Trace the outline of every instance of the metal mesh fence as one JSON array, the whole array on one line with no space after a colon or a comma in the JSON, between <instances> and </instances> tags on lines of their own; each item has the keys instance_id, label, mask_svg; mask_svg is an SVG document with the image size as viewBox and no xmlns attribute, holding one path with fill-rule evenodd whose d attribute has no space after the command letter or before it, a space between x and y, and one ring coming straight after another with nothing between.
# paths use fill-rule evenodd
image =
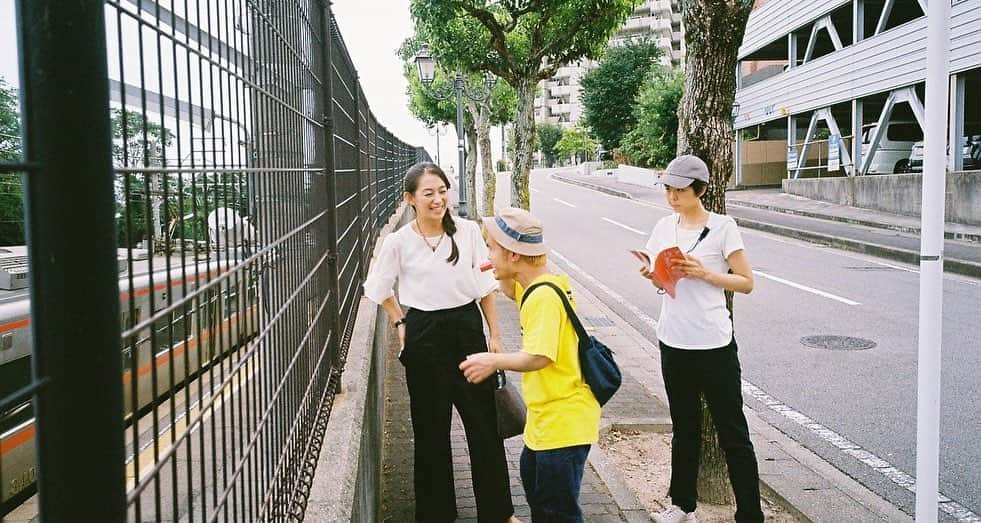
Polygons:
<instances>
[{"instance_id":1,"label":"metal mesh fence","mask_svg":"<svg viewBox=\"0 0 981 523\"><path fill-rule=\"evenodd\" d=\"M119 496L118 514L132 521L259 521L299 519L354 323L361 286L377 233L398 206L402 173L425 153L401 141L379 124L363 97L356 70L326 1L184 0L107 0L102 7L104 42L97 30L78 37L105 52L106 74L78 80L108 83L109 126L101 137L111 150L116 277L101 282L118 294L119 347L100 352L119 359L121 373L99 384L110 396L122 391L122 424L94 423L91 429L106 438L123 438L124 463L97 461L111 477L124 467L125 497ZM32 288L3 303L0 342L17 346L0 353L0 483L5 514L42 486L73 477L55 459L44 460L49 445L65 453L84 453L68 439L34 438L49 426L44 406L77 387L62 387L76 378L71 371L46 373L46 344L31 344L30 297L38 308L51 300L69 301L84 313L84 296L38 295ZM23 161L0 168L3 173L45 173L47 155L58 154L32 138L31 126L44 122L39 113L25 116ZM22 0L17 7L25 28L43 6ZM24 36L19 51L36 65L35 40ZM28 238L57 241L28 221ZM85 490L113 488L93 472ZM47 201L28 190L28 208ZM45 502L41 488L40 516L58 500ZM36 81L25 81L24 96L30 99Z\"/></svg>"}]
</instances>

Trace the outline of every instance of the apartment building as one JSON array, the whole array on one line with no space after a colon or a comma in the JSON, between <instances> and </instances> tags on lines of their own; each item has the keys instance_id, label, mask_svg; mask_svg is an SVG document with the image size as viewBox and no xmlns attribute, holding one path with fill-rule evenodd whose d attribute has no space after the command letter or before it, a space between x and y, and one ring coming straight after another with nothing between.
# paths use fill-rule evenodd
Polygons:
<instances>
[{"instance_id":1,"label":"apartment building","mask_svg":"<svg viewBox=\"0 0 981 523\"><path fill-rule=\"evenodd\" d=\"M927 27L926 0L769 0L756 6L750 17L740 52L734 121L737 132L737 185L780 184L784 179L833 178L916 172L922 168ZM981 169L981 0L953 0L950 21L950 142L949 163L952 171Z\"/></svg>"},{"instance_id":2,"label":"apartment building","mask_svg":"<svg viewBox=\"0 0 981 523\"><path fill-rule=\"evenodd\" d=\"M631 38L648 37L658 44L662 51L662 63L667 66L684 64L684 33L681 21L681 9L679 0L656 0L643 2L636 8L619 32L611 38L610 46L620 45ZM575 126L582 117L583 108L580 100L581 80L591 70L596 67L596 63L587 59L559 69L554 77L540 84L540 94L535 100L535 118L537 123L554 123L566 128Z\"/></svg>"}]
</instances>

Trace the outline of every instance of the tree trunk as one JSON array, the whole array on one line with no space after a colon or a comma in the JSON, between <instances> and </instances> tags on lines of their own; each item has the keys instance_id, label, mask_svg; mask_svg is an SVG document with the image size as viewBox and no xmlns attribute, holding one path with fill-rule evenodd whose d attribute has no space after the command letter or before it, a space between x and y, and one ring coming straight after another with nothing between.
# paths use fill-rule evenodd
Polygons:
<instances>
[{"instance_id":1,"label":"tree trunk","mask_svg":"<svg viewBox=\"0 0 981 523\"><path fill-rule=\"evenodd\" d=\"M725 190L733 171L732 108L736 86L735 77L738 49L741 44L753 0L690 0L683 3L683 21L687 48L685 90L679 108L678 154L693 154L703 159L709 168L710 178L708 189L702 200L708 211L725 214ZM714 424L703 401L702 459L698 477L698 490L700 501L719 504L732 504L734 500L728 478L724 454L719 447ZM731 307L731 299L727 299L727 304Z\"/></svg>"},{"instance_id":2,"label":"tree trunk","mask_svg":"<svg viewBox=\"0 0 981 523\"><path fill-rule=\"evenodd\" d=\"M530 210L530 202L528 185L532 161L535 128L534 115L534 98L537 82L531 79L522 81L519 85L514 86L517 94L517 103L515 119L513 130L514 141L513 146L514 155L512 159L511 206Z\"/></svg>"},{"instance_id":3,"label":"tree trunk","mask_svg":"<svg viewBox=\"0 0 981 523\"><path fill-rule=\"evenodd\" d=\"M493 165L490 134L490 122L489 111L486 106L481 105L480 114L478 121L477 131L479 151L482 166L483 196L483 201L482 216L494 216L494 210L496 187L496 172Z\"/></svg>"},{"instance_id":4,"label":"tree trunk","mask_svg":"<svg viewBox=\"0 0 981 523\"><path fill-rule=\"evenodd\" d=\"M467 178L467 199L470 203L468 211L468 219L476 220L479 214L478 207L476 181L476 173L478 157L477 154L477 133L476 128L473 123L465 125L465 134L467 145L467 151L465 157L465 175Z\"/></svg>"},{"instance_id":5,"label":"tree trunk","mask_svg":"<svg viewBox=\"0 0 981 523\"><path fill-rule=\"evenodd\" d=\"M478 209L475 202L474 212L482 216L493 216L496 187L496 175L493 169L490 135L490 116L491 112L489 99L479 102L467 100L466 105L467 110L475 124L476 139L471 144L471 151L474 151L474 161L478 161L477 155L479 150L479 162L482 172L481 205Z\"/></svg>"}]
</instances>

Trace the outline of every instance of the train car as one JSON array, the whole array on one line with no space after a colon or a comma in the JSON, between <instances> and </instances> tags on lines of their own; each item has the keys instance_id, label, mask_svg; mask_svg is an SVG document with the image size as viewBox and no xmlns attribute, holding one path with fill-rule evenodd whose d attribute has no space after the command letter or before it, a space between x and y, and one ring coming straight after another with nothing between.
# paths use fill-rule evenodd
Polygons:
<instances>
[{"instance_id":1,"label":"train car","mask_svg":"<svg viewBox=\"0 0 981 523\"><path fill-rule=\"evenodd\" d=\"M167 267L164 258L138 262L120 280L121 346L124 416L130 424L155 403L167 398L190 379L245 343L256 334L258 302L255 271L224 272L235 261L199 262ZM30 298L26 283L26 248L0 248L0 288L0 315L0 400L30 384L32 344L30 321ZM32 404L28 401L0 411L0 516L9 512L35 492L35 431ZM7 284L4 276L20 263L23 267L24 281Z\"/></svg>"}]
</instances>

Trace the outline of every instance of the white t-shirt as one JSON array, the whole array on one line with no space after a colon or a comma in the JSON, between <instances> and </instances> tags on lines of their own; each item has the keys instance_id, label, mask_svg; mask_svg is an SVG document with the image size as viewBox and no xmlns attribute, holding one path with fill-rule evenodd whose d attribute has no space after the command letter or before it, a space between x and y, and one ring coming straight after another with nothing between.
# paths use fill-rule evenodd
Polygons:
<instances>
[{"instance_id":1,"label":"white t-shirt","mask_svg":"<svg viewBox=\"0 0 981 523\"><path fill-rule=\"evenodd\" d=\"M431 311L458 307L479 299L493 292L498 287L492 272L480 272L479 266L488 259L488 251L479 226L476 222L453 217L458 229L453 237L459 250L459 259L455 265L445 261L451 255L451 244L449 236L444 237L434 252L422 237L413 230L411 222L387 236L364 284L365 296L379 305L394 294L394 286L397 279L399 301L404 305L418 310ZM436 243L440 237L428 238L430 245Z\"/></svg>"},{"instance_id":2,"label":"white t-shirt","mask_svg":"<svg viewBox=\"0 0 981 523\"><path fill-rule=\"evenodd\" d=\"M723 347L729 344L733 336L732 326L726 306L724 290L699 279L682 278L676 285L675 298L664 295L657 330L658 339L669 346L684 349L711 349ZM684 252L698 259L708 271L726 273L729 268L727 259L733 252L745 248L735 221L731 217L710 212L706 225L709 229L708 234L688 253L703 231L684 229L678 226L679 215L675 214L662 218L655 226L646 247L651 252L655 254L668 247L677 246Z\"/></svg>"}]
</instances>

